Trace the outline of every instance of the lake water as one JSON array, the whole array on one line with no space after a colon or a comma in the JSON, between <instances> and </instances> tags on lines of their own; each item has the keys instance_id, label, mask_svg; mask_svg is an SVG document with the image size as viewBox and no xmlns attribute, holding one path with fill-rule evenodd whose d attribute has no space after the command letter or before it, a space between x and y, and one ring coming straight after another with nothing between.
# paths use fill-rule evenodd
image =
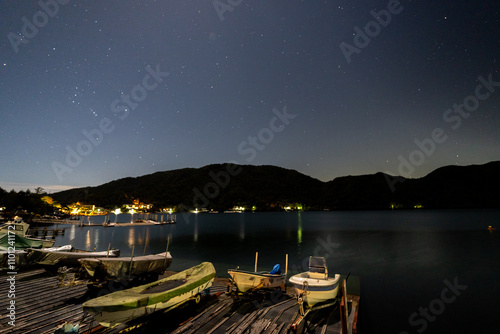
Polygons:
<instances>
[{"instance_id":1,"label":"lake water","mask_svg":"<svg viewBox=\"0 0 500 334\"><path fill-rule=\"evenodd\" d=\"M326 212L310 212L177 215L177 225L118 227L90 227L66 226L66 235L56 237L56 245L71 244L76 248L106 250L110 242L112 247L121 249L123 257L131 254L133 244L135 255L164 252L168 235L173 235L169 248L173 257L172 270L182 270L204 261L214 262L219 277L228 277L226 269L238 267L253 271L255 252L259 252L259 270L270 269L278 262L284 267L285 254L289 254L289 274L307 269L307 260L310 255L323 256L327 258L330 273L350 274L359 277L361 283L360 328L364 333L498 333L497 317L500 313L500 210L428 211ZM131 222L131 215L109 215L110 221ZM104 217L92 217L90 222L102 222ZM499 230L491 232L487 230L488 225L496 226Z\"/></svg>"}]
</instances>

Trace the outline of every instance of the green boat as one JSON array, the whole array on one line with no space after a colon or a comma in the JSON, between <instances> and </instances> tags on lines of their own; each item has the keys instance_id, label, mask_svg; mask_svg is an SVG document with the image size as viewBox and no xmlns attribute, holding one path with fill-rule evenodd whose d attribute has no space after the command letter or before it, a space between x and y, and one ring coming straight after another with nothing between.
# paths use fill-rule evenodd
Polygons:
<instances>
[{"instance_id":1,"label":"green boat","mask_svg":"<svg viewBox=\"0 0 500 334\"><path fill-rule=\"evenodd\" d=\"M28 238L22 236L14 233L10 234L6 234L0 233L0 251L17 250L23 250L29 248L36 248L49 247L54 244L54 240L46 240L51 242L46 244L45 240L38 239Z\"/></svg>"},{"instance_id":2,"label":"green boat","mask_svg":"<svg viewBox=\"0 0 500 334\"><path fill-rule=\"evenodd\" d=\"M103 326L108 327L113 327L120 324L126 323L137 318L162 310L167 311L179 306L189 300L194 299L199 302L202 293L211 286L215 276L215 269L212 263L208 262L204 262L196 266L158 281L129 289L115 292L110 294L87 301L83 305L83 311L92 314L97 321Z\"/></svg>"}]
</instances>

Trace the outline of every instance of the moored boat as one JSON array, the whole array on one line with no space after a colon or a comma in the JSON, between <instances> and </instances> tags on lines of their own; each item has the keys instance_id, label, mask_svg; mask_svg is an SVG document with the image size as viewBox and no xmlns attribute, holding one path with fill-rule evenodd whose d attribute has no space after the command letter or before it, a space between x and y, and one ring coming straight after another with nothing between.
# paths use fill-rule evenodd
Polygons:
<instances>
[{"instance_id":1,"label":"moored boat","mask_svg":"<svg viewBox=\"0 0 500 334\"><path fill-rule=\"evenodd\" d=\"M68 245L61 248L35 249L28 249L27 262L48 267L45 268L56 267L60 267L64 266L69 267L76 267L80 265L78 260L84 258L112 258L120 256L120 250L116 249L112 249L108 251L88 251L76 249Z\"/></svg>"},{"instance_id":2,"label":"moored boat","mask_svg":"<svg viewBox=\"0 0 500 334\"><path fill-rule=\"evenodd\" d=\"M309 261L309 270L290 277L289 282L293 284L299 298L310 307L322 302L333 301L336 297L338 292L340 275L335 273L334 277L329 277L325 258L321 257L316 257L310 256Z\"/></svg>"},{"instance_id":3,"label":"moored boat","mask_svg":"<svg viewBox=\"0 0 500 334\"><path fill-rule=\"evenodd\" d=\"M163 253L143 256L133 257L105 258L82 258L78 260L87 273L95 279L100 280L111 279L131 276L152 275L161 275L170 265L172 261L172 255L168 252Z\"/></svg>"},{"instance_id":4,"label":"moored boat","mask_svg":"<svg viewBox=\"0 0 500 334\"><path fill-rule=\"evenodd\" d=\"M215 269L211 262L204 262L196 266L158 281L129 289L116 292L87 301L83 305L83 311L92 314L97 321L103 326L108 327L112 327L161 310L166 311L181 305L191 299L198 301L202 293L211 286L215 276Z\"/></svg>"},{"instance_id":5,"label":"moored boat","mask_svg":"<svg viewBox=\"0 0 500 334\"><path fill-rule=\"evenodd\" d=\"M257 272L245 271L237 269L232 269L227 271L231 277L232 283L233 281L239 291L243 293L255 290L262 289L266 289L277 288L286 285L286 274L267 272Z\"/></svg>"},{"instance_id":6,"label":"moored boat","mask_svg":"<svg viewBox=\"0 0 500 334\"><path fill-rule=\"evenodd\" d=\"M14 233L23 237L25 237L30 225L26 223L22 220L22 218L16 216L12 221L9 221L1 226L0 227L0 233L4 233L6 234L10 233Z\"/></svg>"},{"instance_id":7,"label":"moored boat","mask_svg":"<svg viewBox=\"0 0 500 334\"><path fill-rule=\"evenodd\" d=\"M9 247L13 247L17 250L21 250L29 248L38 248L49 247L53 246L55 240L40 239L23 237L23 236L16 234L0 233L0 250L8 251Z\"/></svg>"},{"instance_id":8,"label":"moored boat","mask_svg":"<svg viewBox=\"0 0 500 334\"><path fill-rule=\"evenodd\" d=\"M15 234L15 235L28 240L33 241L35 246L31 246L37 248L38 248L38 244L41 244L41 247L45 248L54 246L55 240L35 238L27 236L27 232L30 226L28 223L24 222L22 218L16 216L13 220L6 223L0 227L0 236L5 235L10 235Z\"/></svg>"},{"instance_id":9,"label":"moored boat","mask_svg":"<svg viewBox=\"0 0 500 334\"><path fill-rule=\"evenodd\" d=\"M280 264L276 264L272 271L257 271L257 265L258 253L256 253L255 266L254 271L246 271L238 269L229 269L228 273L231 277L231 283L234 284L239 292L244 293L260 289L271 289L285 286L286 282L286 273L282 274Z\"/></svg>"}]
</instances>

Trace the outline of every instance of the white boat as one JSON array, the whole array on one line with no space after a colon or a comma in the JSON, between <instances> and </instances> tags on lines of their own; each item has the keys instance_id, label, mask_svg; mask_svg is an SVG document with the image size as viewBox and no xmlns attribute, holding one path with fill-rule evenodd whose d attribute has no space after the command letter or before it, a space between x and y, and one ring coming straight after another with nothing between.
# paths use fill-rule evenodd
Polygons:
<instances>
[{"instance_id":1,"label":"white boat","mask_svg":"<svg viewBox=\"0 0 500 334\"><path fill-rule=\"evenodd\" d=\"M329 277L325 258L321 257L316 257L310 256L309 261L309 271L297 274L289 278L289 282L293 284L299 299L306 303L311 308L316 304L328 301L333 301L336 297L338 292L340 275L335 273L334 277Z\"/></svg>"},{"instance_id":2,"label":"white boat","mask_svg":"<svg viewBox=\"0 0 500 334\"><path fill-rule=\"evenodd\" d=\"M25 237L30 225L26 223L22 220L22 218L15 216L13 221L9 221L0 227L0 233L2 233L9 234L14 233L23 237Z\"/></svg>"},{"instance_id":3,"label":"white boat","mask_svg":"<svg viewBox=\"0 0 500 334\"><path fill-rule=\"evenodd\" d=\"M158 281L144 285L116 292L110 294L86 301L83 305L83 311L91 314L102 326L111 327L128 322L137 318L159 311L167 311L177 307L192 299L199 302L203 293L211 286L215 276L215 269L211 262L204 262L196 266Z\"/></svg>"},{"instance_id":4,"label":"white boat","mask_svg":"<svg viewBox=\"0 0 500 334\"><path fill-rule=\"evenodd\" d=\"M239 292L244 293L260 289L270 289L282 287L286 286L286 272L282 274L279 264L275 265L273 269L269 272L265 271L257 271L257 265L258 253L256 253L255 266L254 271L246 271L238 269L229 269L228 273L231 277L231 283L234 284Z\"/></svg>"},{"instance_id":5,"label":"white boat","mask_svg":"<svg viewBox=\"0 0 500 334\"><path fill-rule=\"evenodd\" d=\"M45 248L54 246L55 240L35 238L26 236L27 232L30 226L28 223L24 222L21 217L16 216L13 220L6 223L0 227L0 235L10 235L14 234L22 238L26 238L32 242L41 243L41 247Z\"/></svg>"},{"instance_id":6,"label":"white boat","mask_svg":"<svg viewBox=\"0 0 500 334\"><path fill-rule=\"evenodd\" d=\"M68 267L75 267L80 265L78 261L79 259L88 258L107 258L118 257L120 254L120 250L116 249L112 249L108 251L88 251L75 249L70 245L55 248L29 249L28 250L27 260L31 263L42 265L47 269L65 266Z\"/></svg>"}]
</instances>

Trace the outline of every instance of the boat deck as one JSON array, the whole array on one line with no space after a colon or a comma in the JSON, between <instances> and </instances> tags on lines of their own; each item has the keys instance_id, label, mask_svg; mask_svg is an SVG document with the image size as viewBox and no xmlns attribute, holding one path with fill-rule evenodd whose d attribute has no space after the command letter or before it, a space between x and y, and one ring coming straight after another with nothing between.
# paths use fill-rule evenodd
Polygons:
<instances>
[{"instance_id":1,"label":"boat deck","mask_svg":"<svg viewBox=\"0 0 500 334\"><path fill-rule=\"evenodd\" d=\"M51 276L41 269L18 273L15 277L15 298L6 298L9 293L10 286L7 282L5 272L0 273L0 278L3 282L0 287L0 334L7 333L54 333L57 325L66 322L74 324L80 323L80 333L112 334L119 333L173 333L177 334L200 333L231 333L235 334L248 333L263 333L267 334L296 332L321 333L341 333L339 303L310 313L294 332L289 328L299 315L299 307L293 295L293 289L288 287L287 292L255 293L250 296L237 297L226 294L228 279L216 278L212 287L210 296L205 297L198 306L192 302L166 313L159 312L147 317L147 321L118 326L110 329L101 326L89 315L83 314L82 303L91 297L86 285L77 285L69 287L57 287L57 276ZM348 324L355 334L359 296L347 295L349 310ZM15 300L15 328L8 324L10 320L7 308L11 300ZM166 322L167 317L172 320Z\"/></svg>"}]
</instances>

